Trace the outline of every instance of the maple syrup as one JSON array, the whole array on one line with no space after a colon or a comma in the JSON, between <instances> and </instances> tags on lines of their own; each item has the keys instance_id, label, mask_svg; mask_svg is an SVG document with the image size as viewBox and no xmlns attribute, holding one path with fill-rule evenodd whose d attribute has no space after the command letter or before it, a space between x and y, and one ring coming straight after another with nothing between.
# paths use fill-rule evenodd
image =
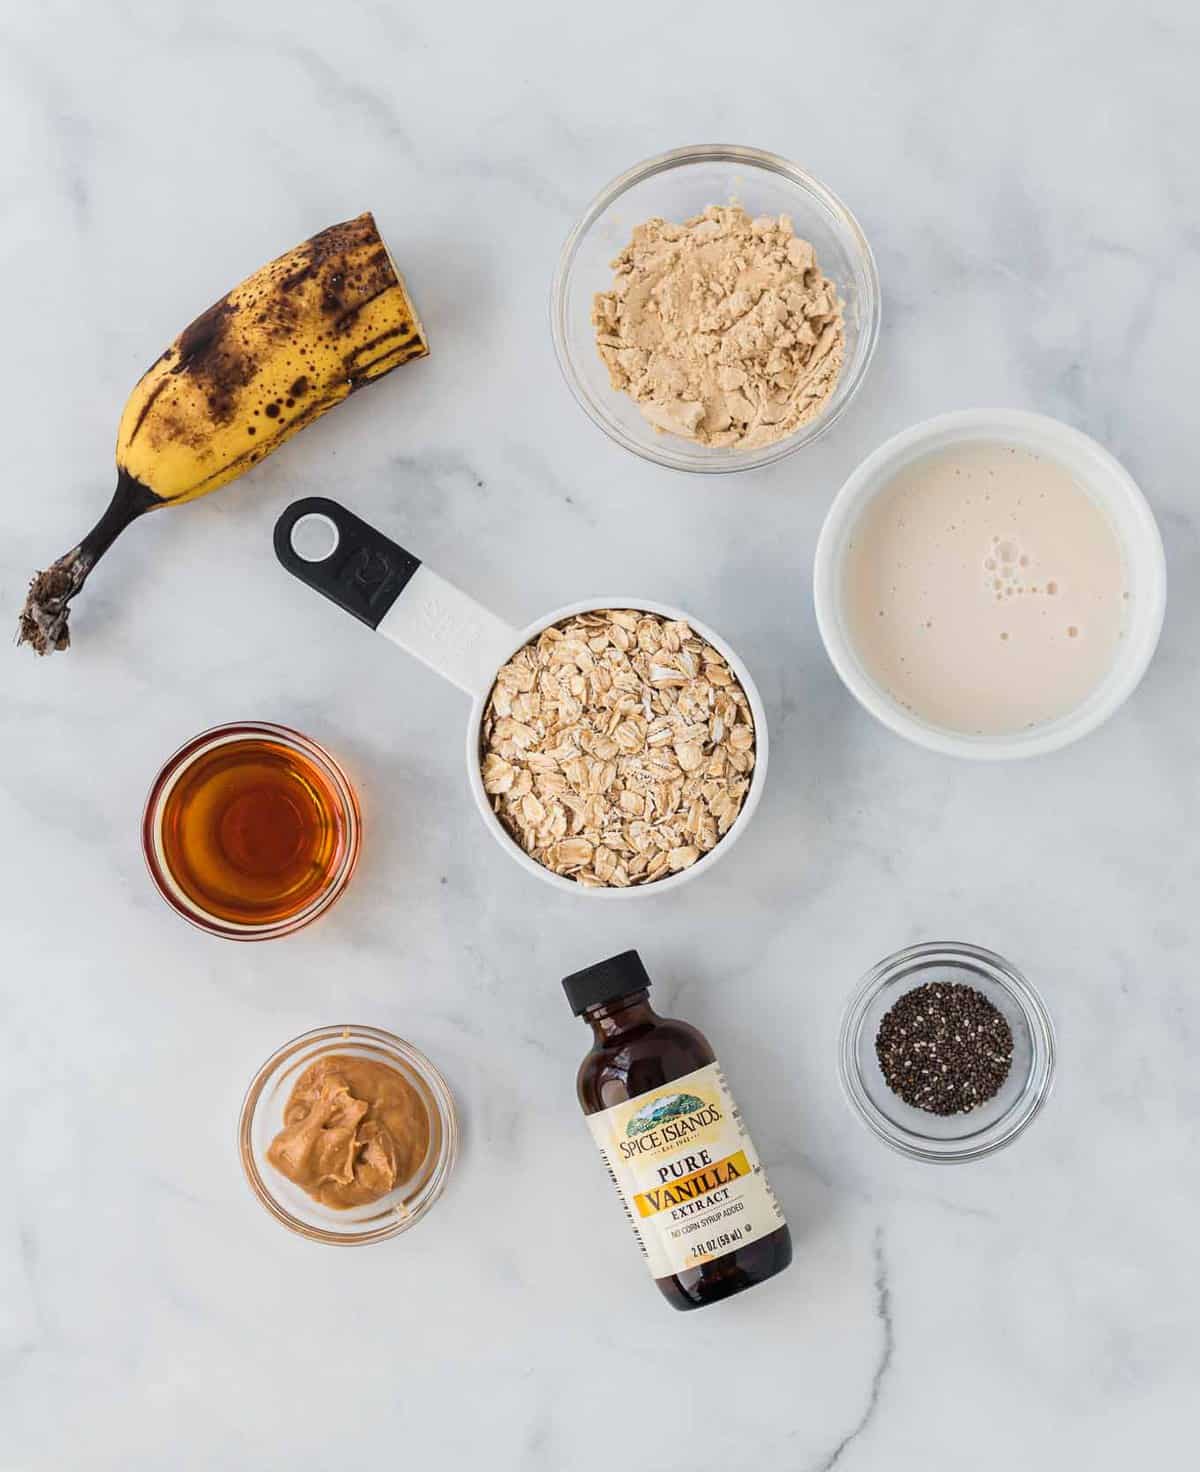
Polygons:
<instances>
[{"instance_id":1,"label":"maple syrup","mask_svg":"<svg viewBox=\"0 0 1200 1472\"><path fill-rule=\"evenodd\" d=\"M174 757L156 783L146 813L147 858L158 886L170 903L195 922L223 934L267 935L281 933L314 917L344 886L357 854L358 816L354 795L340 769L319 747L293 732L266 727L230 727L201 736Z\"/></svg>"}]
</instances>

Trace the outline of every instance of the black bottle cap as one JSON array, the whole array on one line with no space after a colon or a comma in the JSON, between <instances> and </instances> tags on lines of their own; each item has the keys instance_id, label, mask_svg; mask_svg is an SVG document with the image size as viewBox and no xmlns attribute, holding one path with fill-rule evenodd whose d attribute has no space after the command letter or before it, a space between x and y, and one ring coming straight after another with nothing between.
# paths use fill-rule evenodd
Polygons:
<instances>
[{"instance_id":1,"label":"black bottle cap","mask_svg":"<svg viewBox=\"0 0 1200 1472\"><path fill-rule=\"evenodd\" d=\"M573 1013L578 1016L589 1008L650 987L651 981L636 950L629 950L563 978L563 986Z\"/></svg>"}]
</instances>

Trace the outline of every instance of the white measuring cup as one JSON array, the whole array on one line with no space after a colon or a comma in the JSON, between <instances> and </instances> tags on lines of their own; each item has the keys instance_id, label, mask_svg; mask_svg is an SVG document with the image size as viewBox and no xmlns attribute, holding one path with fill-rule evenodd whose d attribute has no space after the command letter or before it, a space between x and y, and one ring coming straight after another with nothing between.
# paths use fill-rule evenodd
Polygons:
<instances>
[{"instance_id":1,"label":"white measuring cup","mask_svg":"<svg viewBox=\"0 0 1200 1472\"><path fill-rule=\"evenodd\" d=\"M744 833L760 801L767 767L768 739L766 716L756 684L740 657L717 633L685 611L656 600L624 596L591 597L554 610L521 629L514 628L421 563L419 559L333 500L308 496L289 505L277 521L274 534L275 553L289 572L460 688L473 701L464 744L468 786L484 824L511 859L555 889L605 900L626 899L672 890L711 870ZM499 670L516 652L548 628L578 614L603 609L631 609L685 622L723 656L745 693L755 725L755 763L741 811L725 835L692 866L664 878L627 888L586 886L551 871L529 856L497 818L483 784L480 759L480 729L486 702Z\"/></svg>"}]
</instances>

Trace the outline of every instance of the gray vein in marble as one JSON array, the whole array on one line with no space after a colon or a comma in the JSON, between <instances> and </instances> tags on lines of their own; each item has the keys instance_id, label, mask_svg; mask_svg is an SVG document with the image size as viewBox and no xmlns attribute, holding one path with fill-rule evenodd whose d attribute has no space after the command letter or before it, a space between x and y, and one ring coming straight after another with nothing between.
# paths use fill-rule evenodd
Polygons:
<instances>
[{"instance_id":1,"label":"gray vein in marble","mask_svg":"<svg viewBox=\"0 0 1200 1472\"><path fill-rule=\"evenodd\" d=\"M91 200L91 155L95 129L93 124L73 108L71 99L54 70L18 47L10 35L5 35L0 53L7 57L17 83L29 92L31 106L39 108L59 158L63 193L68 202L76 229L82 230L88 222Z\"/></svg>"},{"instance_id":2,"label":"gray vein in marble","mask_svg":"<svg viewBox=\"0 0 1200 1472\"><path fill-rule=\"evenodd\" d=\"M553 1418L546 1412L541 1412L533 1421L526 1432L524 1465L529 1468L542 1466L555 1468L559 1465L553 1457L551 1443L553 1428Z\"/></svg>"},{"instance_id":3,"label":"gray vein in marble","mask_svg":"<svg viewBox=\"0 0 1200 1472\"><path fill-rule=\"evenodd\" d=\"M175 1180L156 1171L143 1171L140 1178L154 1190L169 1196L191 1207L196 1207L209 1212L213 1209L213 1203Z\"/></svg>"},{"instance_id":4,"label":"gray vein in marble","mask_svg":"<svg viewBox=\"0 0 1200 1472\"><path fill-rule=\"evenodd\" d=\"M268 49L273 57L292 62L305 73L317 92L321 102L354 110L377 134L410 154L417 153L410 134L399 114L383 94L360 81L353 80L330 62L320 50L282 36L276 29L269 38L261 38L247 32L239 33L237 45L242 48ZM210 46L213 50L222 51L230 42L229 32L201 23L188 26L189 39Z\"/></svg>"},{"instance_id":5,"label":"gray vein in marble","mask_svg":"<svg viewBox=\"0 0 1200 1472\"><path fill-rule=\"evenodd\" d=\"M952 1201L940 1196L908 1191L901 1196L893 1189L885 1190L876 1189L846 1174L844 1162L840 1159L833 1168L822 1163L818 1157L802 1149L780 1142L771 1150L771 1168L773 1175L794 1169L805 1172L827 1190L843 1199L850 1198L866 1206L877 1207L881 1201L892 1207L900 1206L929 1207L949 1215L995 1222L999 1214L988 1209Z\"/></svg>"},{"instance_id":6,"label":"gray vein in marble","mask_svg":"<svg viewBox=\"0 0 1200 1472\"><path fill-rule=\"evenodd\" d=\"M25 1333L5 1347L3 1355L14 1359L28 1356L43 1346L48 1337L46 1316L39 1291L38 1278L39 1247L35 1229L23 1221L17 1228L17 1253L21 1275L26 1284L31 1319L30 1332Z\"/></svg>"},{"instance_id":7,"label":"gray vein in marble","mask_svg":"<svg viewBox=\"0 0 1200 1472\"><path fill-rule=\"evenodd\" d=\"M880 1349L868 1391L867 1403L857 1423L815 1467L813 1472L830 1472L841 1460L846 1452L869 1426L879 1406L884 1381L893 1361L895 1341L887 1263L884 1248L883 1232L881 1227L876 1230L873 1243L875 1314L880 1326L881 1340Z\"/></svg>"},{"instance_id":8,"label":"gray vein in marble","mask_svg":"<svg viewBox=\"0 0 1200 1472\"><path fill-rule=\"evenodd\" d=\"M994 1222L998 1219L997 1213L986 1209L953 1202L936 1196L905 1197L905 1200L911 1200L932 1206L938 1210L954 1216Z\"/></svg>"},{"instance_id":9,"label":"gray vein in marble","mask_svg":"<svg viewBox=\"0 0 1200 1472\"><path fill-rule=\"evenodd\" d=\"M92 129L87 120L72 112L57 112L52 120L63 160L63 176L76 227L81 230L87 223L91 204L91 189L89 159L93 136Z\"/></svg>"},{"instance_id":10,"label":"gray vein in marble","mask_svg":"<svg viewBox=\"0 0 1200 1472\"><path fill-rule=\"evenodd\" d=\"M389 457L386 467L389 480L387 508L406 525L424 528L449 520L455 525L461 520L463 496L482 516L495 504L482 469L460 451L453 449L429 449L419 455L401 454Z\"/></svg>"},{"instance_id":11,"label":"gray vein in marble","mask_svg":"<svg viewBox=\"0 0 1200 1472\"><path fill-rule=\"evenodd\" d=\"M380 135L410 154L416 151L409 132L398 113L383 95L359 81L352 80L329 62L319 51L296 42L280 43L273 38L271 44L273 54L292 61L304 71L319 90L322 99L352 109Z\"/></svg>"},{"instance_id":12,"label":"gray vein in marble","mask_svg":"<svg viewBox=\"0 0 1200 1472\"><path fill-rule=\"evenodd\" d=\"M539 487L563 504L574 518L591 528L602 526L602 518L576 499L542 453L526 442L513 447L509 457L519 470L526 471Z\"/></svg>"},{"instance_id":13,"label":"gray vein in marble","mask_svg":"<svg viewBox=\"0 0 1200 1472\"><path fill-rule=\"evenodd\" d=\"M526 166L516 159L492 156L475 158L468 156L461 160L454 172L466 178L487 183L500 182L514 187L537 203L562 216L568 222L579 212L582 201L557 187L539 170Z\"/></svg>"},{"instance_id":14,"label":"gray vein in marble","mask_svg":"<svg viewBox=\"0 0 1200 1472\"><path fill-rule=\"evenodd\" d=\"M31 821L31 831L50 829L79 844L99 842L112 830L108 813L93 799L82 793L68 793L56 790L47 792L23 777L0 784L0 800L7 799L15 813L25 814Z\"/></svg>"},{"instance_id":15,"label":"gray vein in marble","mask_svg":"<svg viewBox=\"0 0 1200 1472\"><path fill-rule=\"evenodd\" d=\"M547 1041L532 1034L526 1030L516 1035L516 1041L535 1050L552 1061L557 1061L559 1056L557 1049L551 1047Z\"/></svg>"}]
</instances>

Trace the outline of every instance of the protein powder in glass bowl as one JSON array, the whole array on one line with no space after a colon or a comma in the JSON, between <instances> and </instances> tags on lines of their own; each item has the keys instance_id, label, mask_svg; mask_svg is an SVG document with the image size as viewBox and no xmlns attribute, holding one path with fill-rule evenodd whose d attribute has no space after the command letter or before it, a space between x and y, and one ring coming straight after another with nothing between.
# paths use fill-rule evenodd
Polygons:
<instances>
[{"instance_id":1,"label":"protein powder in glass bowl","mask_svg":"<svg viewBox=\"0 0 1200 1472\"><path fill-rule=\"evenodd\" d=\"M759 149L729 145L702 145L682 148L647 159L615 179L592 202L564 245L552 290L551 317L555 348L566 383L586 414L617 443L641 457L670 468L707 473L746 470L774 463L817 439L840 417L865 378L876 344L881 314L877 269L865 235L851 212L824 184L790 161ZM841 306L842 362L836 385L817 413L780 440L746 447L703 443L657 428L630 395L613 387L609 367L597 349L597 330L593 322L596 298L613 287L613 262L626 249L636 226L658 218L679 224L732 205L742 206L749 217L789 218L798 240L812 246L821 275L829 281Z\"/></svg>"}]
</instances>

